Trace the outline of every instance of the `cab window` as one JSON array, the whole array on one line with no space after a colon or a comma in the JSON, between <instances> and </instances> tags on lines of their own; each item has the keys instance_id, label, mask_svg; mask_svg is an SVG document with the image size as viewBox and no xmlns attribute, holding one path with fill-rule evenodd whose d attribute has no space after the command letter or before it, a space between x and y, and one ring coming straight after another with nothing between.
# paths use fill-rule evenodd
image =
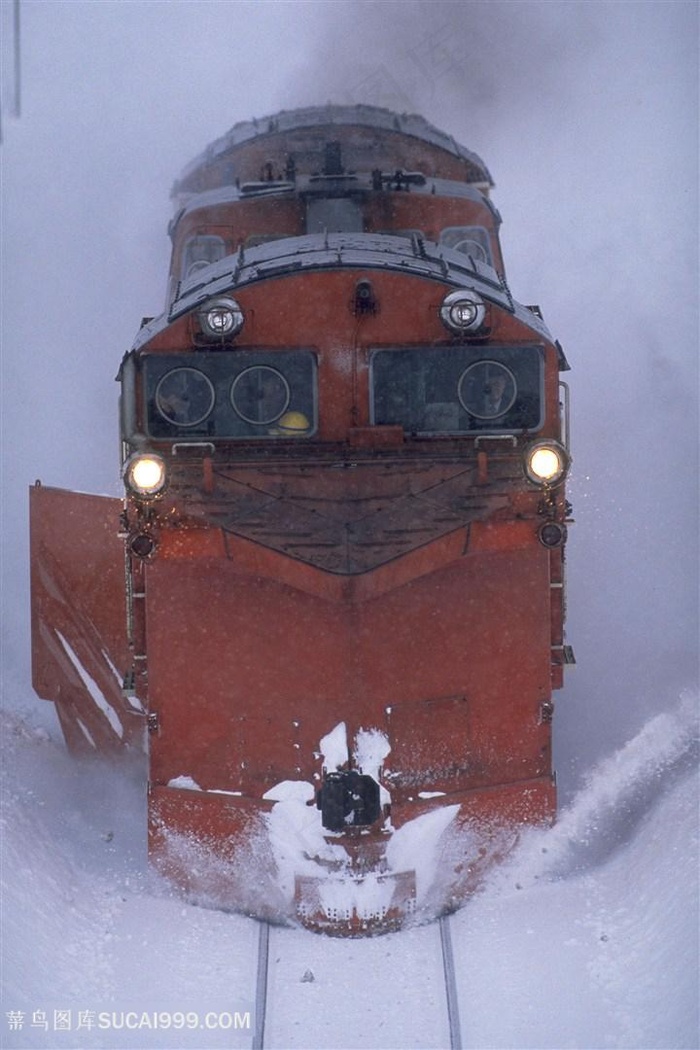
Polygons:
<instances>
[{"instance_id":1,"label":"cab window","mask_svg":"<svg viewBox=\"0 0 700 1050\"><path fill-rule=\"evenodd\" d=\"M440 243L452 249L471 256L476 260L492 265L492 258L488 231L484 228L479 226L465 226L463 227L449 227L442 230L440 236Z\"/></svg>"},{"instance_id":2,"label":"cab window","mask_svg":"<svg viewBox=\"0 0 700 1050\"><path fill-rule=\"evenodd\" d=\"M157 354L144 356L144 378L145 408L148 433L155 438L194 439L256 439L305 438L314 435L317 426L316 387L316 357L308 350L269 351L242 351L169 355Z\"/></svg>"},{"instance_id":3,"label":"cab window","mask_svg":"<svg viewBox=\"0 0 700 1050\"><path fill-rule=\"evenodd\" d=\"M186 280L198 271L225 257L227 253L225 242L221 237L212 235L198 235L189 239L184 246L183 260L181 272L181 279Z\"/></svg>"},{"instance_id":4,"label":"cab window","mask_svg":"<svg viewBox=\"0 0 700 1050\"><path fill-rule=\"evenodd\" d=\"M543 424L543 368L541 350L537 347L456 347L376 350L371 359L371 422L378 425L401 425L409 435L456 435L482 431L502 432L536 431Z\"/></svg>"}]
</instances>

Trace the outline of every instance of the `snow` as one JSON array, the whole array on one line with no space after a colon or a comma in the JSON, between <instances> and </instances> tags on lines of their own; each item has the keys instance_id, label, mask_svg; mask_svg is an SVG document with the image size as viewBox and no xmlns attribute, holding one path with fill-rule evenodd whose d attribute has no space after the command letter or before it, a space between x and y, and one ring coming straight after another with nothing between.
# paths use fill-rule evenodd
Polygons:
<instances>
[{"instance_id":1,"label":"snow","mask_svg":"<svg viewBox=\"0 0 700 1050\"><path fill-rule=\"evenodd\" d=\"M272 1007L269 1025L271 1047L306 1050L310 1048L411 1048L443 1050L449 1044L447 1023L442 1004L444 996L438 962L435 929L427 927L363 941L344 941L293 932L279 939L270 984ZM299 979L308 968L314 976L314 982L303 982Z\"/></svg>"},{"instance_id":2,"label":"snow","mask_svg":"<svg viewBox=\"0 0 700 1050\"><path fill-rule=\"evenodd\" d=\"M267 826L277 872L277 880L285 899L285 912L291 910L295 887L295 875L301 875L316 878L322 870L318 862L325 863L331 868L342 866L346 858L345 850L326 841L316 807L308 804L313 798L313 786L304 783L303 789L288 793L275 804L267 816Z\"/></svg>"},{"instance_id":3,"label":"snow","mask_svg":"<svg viewBox=\"0 0 700 1050\"><path fill-rule=\"evenodd\" d=\"M112 727L120 738L123 738L124 732L123 726L116 712L108 702L98 685L82 665L77 655L69 643L57 629L56 634L70 660L99 709L104 713ZM81 727L91 741L91 737L86 728L81 722Z\"/></svg>"},{"instance_id":4,"label":"snow","mask_svg":"<svg viewBox=\"0 0 700 1050\"><path fill-rule=\"evenodd\" d=\"M697 697L685 695L669 710L649 720L637 736L598 765L554 828L527 833L512 860L493 874L484 891L454 916L452 932L465 1047L693 1048L697 1046L698 849ZM233 1024L254 1021L254 981L258 926L250 919L189 905L147 867L145 855L145 769L140 758L123 770L71 760L50 721L50 707L16 695L17 712L4 715L2 915L3 1010L24 1013L23 1028L11 1031L6 1014L0 1020L2 1047L249 1047L252 1031ZM447 1034L435 923L369 940L338 941L292 928L273 930L267 1044L274 1047L444 1047ZM229 1028L203 1029L117 1028L83 1027L106 1013L146 1022L154 1012L171 1017L188 1012L232 1019ZM282 841L304 843L301 817L310 810L293 791L271 811L297 822ZM54 1011L71 1011L71 1034L53 1031ZM47 1017L51 1034L30 1022Z\"/></svg>"},{"instance_id":5,"label":"snow","mask_svg":"<svg viewBox=\"0 0 700 1050\"><path fill-rule=\"evenodd\" d=\"M182 774L168 781L167 786L171 788L191 790L198 791L202 790L198 783L190 775Z\"/></svg>"},{"instance_id":6,"label":"snow","mask_svg":"<svg viewBox=\"0 0 700 1050\"><path fill-rule=\"evenodd\" d=\"M303 781L284 781L274 786L262 797L275 803L266 818L277 874L276 879L285 899L283 914L294 914L295 876L313 880L312 898L320 902L327 915L350 919L355 911L360 918L383 917L390 910L394 896L399 890L395 877L415 871L416 907L430 913L429 895L432 888L435 898L439 900L439 870L444 834L459 809L456 805L443 807L420 816L397 829L387 841L386 868L381 875L366 875L359 879L352 876L345 851L331 842L333 836L323 829L314 803L315 791L313 784ZM386 735L381 729L362 729L358 731L352 754L354 767L378 780L380 767L391 749ZM347 726L342 722L320 740L319 749L327 769L334 769L348 760ZM382 803L390 803L390 792L381 787Z\"/></svg>"},{"instance_id":7,"label":"snow","mask_svg":"<svg viewBox=\"0 0 700 1050\"><path fill-rule=\"evenodd\" d=\"M275 785L263 795L264 799L277 802L292 801L298 801L304 804L311 802L314 798L315 793L313 785L305 781L295 781L287 780Z\"/></svg>"},{"instance_id":8,"label":"snow","mask_svg":"<svg viewBox=\"0 0 700 1050\"><path fill-rule=\"evenodd\" d=\"M341 768L348 760L348 754L347 732L345 722L340 722L330 732L321 739L319 746L319 752L324 761L324 768L330 771Z\"/></svg>"},{"instance_id":9,"label":"snow","mask_svg":"<svg viewBox=\"0 0 700 1050\"><path fill-rule=\"evenodd\" d=\"M442 836L459 810L459 806L451 805L437 808L408 822L395 831L387 846L387 862L391 871L396 872L415 870L416 876L416 900L418 908L425 903L427 895L437 876L440 853L439 846Z\"/></svg>"},{"instance_id":10,"label":"snow","mask_svg":"<svg viewBox=\"0 0 700 1050\"><path fill-rule=\"evenodd\" d=\"M395 892L395 883L391 876L380 875L370 873L360 880L344 878L327 877L318 881L318 895L324 914L333 920L350 921L355 913L360 920L383 919L391 907Z\"/></svg>"},{"instance_id":11,"label":"snow","mask_svg":"<svg viewBox=\"0 0 700 1050\"><path fill-rule=\"evenodd\" d=\"M362 728L357 735L353 755L355 767L364 774L370 776L379 782L380 776L380 770L384 761L391 749L387 735L382 731L376 728L366 729Z\"/></svg>"},{"instance_id":12,"label":"snow","mask_svg":"<svg viewBox=\"0 0 700 1050\"><path fill-rule=\"evenodd\" d=\"M636 738L600 766L553 830L531 835L507 872L498 873L487 892L459 915L455 940L458 972L470 993L470 1024L475 1047L698 1047L698 791L696 717L688 698L674 712L651 721ZM505 1009L494 1010L494 987L509 990Z\"/></svg>"}]
</instances>

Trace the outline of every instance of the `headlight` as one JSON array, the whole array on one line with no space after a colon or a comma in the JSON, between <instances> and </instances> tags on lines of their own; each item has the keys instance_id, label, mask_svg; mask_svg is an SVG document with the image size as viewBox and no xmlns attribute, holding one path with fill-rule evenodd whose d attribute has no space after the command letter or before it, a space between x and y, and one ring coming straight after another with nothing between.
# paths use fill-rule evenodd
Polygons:
<instances>
[{"instance_id":1,"label":"headlight","mask_svg":"<svg viewBox=\"0 0 700 1050\"><path fill-rule=\"evenodd\" d=\"M566 451L557 442L543 442L530 447L525 454L525 470L529 479L538 484L545 485L552 485L558 483L564 476L568 467L569 460Z\"/></svg>"},{"instance_id":2,"label":"headlight","mask_svg":"<svg viewBox=\"0 0 700 1050\"><path fill-rule=\"evenodd\" d=\"M476 292L466 289L450 292L445 298L440 308L440 316L443 323L450 330L457 333L475 331L481 327L484 321L486 311L483 301Z\"/></svg>"},{"instance_id":3,"label":"headlight","mask_svg":"<svg viewBox=\"0 0 700 1050\"><path fill-rule=\"evenodd\" d=\"M126 485L135 495L144 497L155 496L162 492L166 483L166 469L164 460L160 456L150 453L136 453L126 461L124 472L124 480Z\"/></svg>"},{"instance_id":4,"label":"headlight","mask_svg":"<svg viewBox=\"0 0 700 1050\"><path fill-rule=\"evenodd\" d=\"M230 338L240 330L244 321L242 310L236 301L230 298L224 297L210 300L202 307L198 313L199 322L204 334L212 338Z\"/></svg>"}]
</instances>

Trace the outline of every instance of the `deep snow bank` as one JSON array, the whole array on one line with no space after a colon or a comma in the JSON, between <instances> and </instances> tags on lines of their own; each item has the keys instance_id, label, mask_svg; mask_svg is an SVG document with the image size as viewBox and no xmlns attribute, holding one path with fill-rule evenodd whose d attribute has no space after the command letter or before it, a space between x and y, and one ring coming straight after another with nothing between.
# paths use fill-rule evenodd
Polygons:
<instances>
[{"instance_id":1,"label":"deep snow bank","mask_svg":"<svg viewBox=\"0 0 700 1050\"><path fill-rule=\"evenodd\" d=\"M700 1033L698 1015L698 799L696 703L687 695L675 710L653 717L633 740L599 766L552 830L530 832L509 864L495 874L487 890L457 916L462 986L470 991L471 1007L465 1022L466 1045L475 1047L590 1048L698 1048Z\"/></svg>"}]
</instances>

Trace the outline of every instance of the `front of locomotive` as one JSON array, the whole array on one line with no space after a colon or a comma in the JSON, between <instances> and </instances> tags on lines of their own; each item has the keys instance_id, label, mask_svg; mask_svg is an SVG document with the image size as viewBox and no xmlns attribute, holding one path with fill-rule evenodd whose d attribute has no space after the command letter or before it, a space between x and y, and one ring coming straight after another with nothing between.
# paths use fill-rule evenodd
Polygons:
<instances>
[{"instance_id":1,"label":"front of locomotive","mask_svg":"<svg viewBox=\"0 0 700 1050\"><path fill-rule=\"evenodd\" d=\"M281 115L262 125L238 125L189 169L176 189L172 282L166 314L145 324L120 370L129 638L131 691L149 715L149 850L161 869L200 899L272 919L298 918L309 928L337 933L376 932L455 905L477 886L485 868L511 844L519 826L552 820L551 697L568 654L563 637L563 554L567 511L563 488L568 461L558 378L564 359L535 310L515 304L502 277L497 214L486 197L488 175L478 159L424 122L365 107L325 107Z\"/></svg>"}]
</instances>

